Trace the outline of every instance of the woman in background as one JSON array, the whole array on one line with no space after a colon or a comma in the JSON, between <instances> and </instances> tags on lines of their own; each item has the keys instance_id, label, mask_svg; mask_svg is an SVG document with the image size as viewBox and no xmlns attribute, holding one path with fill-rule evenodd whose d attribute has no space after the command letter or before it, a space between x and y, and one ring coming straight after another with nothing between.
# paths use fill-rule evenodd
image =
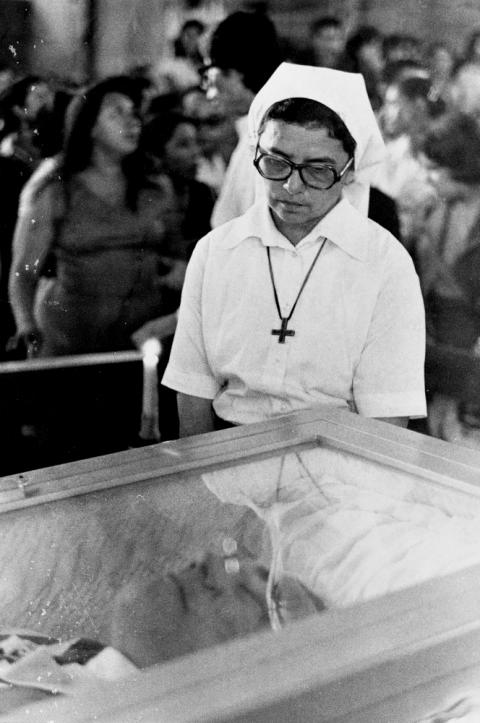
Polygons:
<instances>
[{"instance_id":1,"label":"woman in background","mask_svg":"<svg viewBox=\"0 0 480 723\"><path fill-rule=\"evenodd\" d=\"M400 234L403 242L410 252L415 262L415 245L419 229L427 218L435 202L436 193L428 178L428 174L421 161L421 150L423 141L433 119L444 111L445 105L442 99L432 95L432 84L425 70L409 69L402 73L387 86L381 118L384 134L389 138L386 142L386 160L376 180L377 187L396 201L400 219Z\"/></svg>"},{"instance_id":2,"label":"woman in background","mask_svg":"<svg viewBox=\"0 0 480 723\"><path fill-rule=\"evenodd\" d=\"M175 221L177 233L171 238L176 247L171 249L173 255L188 260L196 241L210 231L210 221L214 200L214 192L204 183L196 180L197 172L201 157L201 151L194 122L180 112L169 111L157 114L147 122L142 134L141 146L147 160L147 171L149 179L155 184L160 177L161 183L166 175L173 185Z\"/></svg>"},{"instance_id":3,"label":"woman in background","mask_svg":"<svg viewBox=\"0 0 480 723\"><path fill-rule=\"evenodd\" d=\"M436 122L426 136L423 145L424 161L430 181L437 191L438 202L427 221L417 247L418 266L425 302L428 334L434 342L478 354L480 334L480 132L474 119L462 114L449 114ZM430 403L428 420L431 433L448 441L478 447L480 443L480 400L472 399L467 405L435 393Z\"/></svg>"},{"instance_id":4,"label":"woman in background","mask_svg":"<svg viewBox=\"0 0 480 723\"><path fill-rule=\"evenodd\" d=\"M344 59L340 69L350 72L363 74L368 95L375 112L380 108L383 97L383 82L384 60L381 33L375 28L371 26L361 26L353 35L349 37L346 43Z\"/></svg>"},{"instance_id":5,"label":"woman in background","mask_svg":"<svg viewBox=\"0 0 480 723\"><path fill-rule=\"evenodd\" d=\"M178 112L171 111L157 114L147 123L142 134L141 147L147 161L148 177L152 183L164 183L166 176L172 184L173 192L173 199L170 211L170 222L176 232L170 234L165 253L176 260L174 274L179 303L187 263L197 241L210 230L210 220L214 203L214 193L210 187L196 179L197 171L201 156L196 127L191 119ZM169 313L147 323L135 332L132 338L139 348L147 338L154 336L165 341L172 336L176 327L177 318L176 313Z\"/></svg>"},{"instance_id":6,"label":"woman in background","mask_svg":"<svg viewBox=\"0 0 480 723\"><path fill-rule=\"evenodd\" d=\"M381 173L377 179L378 186L386 193L397 199L405 185L413 181L427 178L419 157L423 140L427 132L432 118L438 116L446 107L441 100L432 98L432 85L427 73L422 71L407 71L405 75L400 75L387 86L381 114L382 130L388 139L386 144L387 156Z\"/></svg>"},{"instance_id":7,"label":"woman in background","mask_svg":"<svg viewBox=\"0 0 480 723\"><path fill-rule=\"evenodd\" d=\"M64 152L58 160L46 162L31 178L23 192L13 246L13 260L9 284L11 301L17 328L16 341L25 343L29 357L38 354L43 356L117 350L131 347L130 335L147 320L176 308L177 296L171 288L170 267L163 257L165 247L167 208L171 199L166 189L150 185L143 174L138 152L141 127L138 111L141 99L135 83L130 78L114 77L96 84L74 102Z\"/></svg>"}]
</instances>

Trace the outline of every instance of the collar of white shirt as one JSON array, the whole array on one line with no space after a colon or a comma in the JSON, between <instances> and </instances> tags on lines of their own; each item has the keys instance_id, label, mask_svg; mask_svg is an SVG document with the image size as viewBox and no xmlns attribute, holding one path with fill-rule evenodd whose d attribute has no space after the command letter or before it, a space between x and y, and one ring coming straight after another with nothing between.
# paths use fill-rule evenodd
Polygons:
<instances>
[{"instance_id":1,"label":"collar of white shirt","mask_svg":"<svg viewBox=\"0 0 480 723\"><path fill-rule=\"evenodd\" d=\"M308 246L324 237L337 246L349 255L360 261L366 261L368 256L369 226L369 221L352 206L344 197L336 205L297 245L297 249ZM274 224L268 207L264 200L256 203L242 216L235 220L235 233L230 235L228 246L233 248L248 238L256 237L266 246L277 246L291 250L293 245L281 234Z\"/></svg>"}]
</instances>

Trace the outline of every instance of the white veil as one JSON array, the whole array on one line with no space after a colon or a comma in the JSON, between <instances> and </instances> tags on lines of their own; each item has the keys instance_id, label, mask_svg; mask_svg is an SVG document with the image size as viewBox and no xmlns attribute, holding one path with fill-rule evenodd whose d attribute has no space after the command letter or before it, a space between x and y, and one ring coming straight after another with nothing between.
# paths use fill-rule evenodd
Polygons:
<instances>
[{"instance_id":1,"label":"white veil","mask_svg":"<svg viewBox=\"0 0 480 723\"><path fill-rule=\"evenodd\" d=\"M251 105L248 118L251 145L256 148L259 127L266 112L274 103L293 97L302 97L317 101L332 109L344 122L357 144L354 158L355 164L354 180L344 188L344 192L349 201L366 215L368 207L369 188L377 173L379 164L384 160L385 149L383 139L368 97L363 77L359 74L350 73L324 68L288 63L282 63L256 95Z\"/></svg>"}]
</instances>

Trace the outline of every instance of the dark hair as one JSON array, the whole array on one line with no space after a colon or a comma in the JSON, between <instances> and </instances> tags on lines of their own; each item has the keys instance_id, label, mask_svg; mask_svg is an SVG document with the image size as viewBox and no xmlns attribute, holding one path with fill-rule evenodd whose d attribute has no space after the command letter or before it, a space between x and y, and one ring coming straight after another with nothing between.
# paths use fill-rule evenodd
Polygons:
<instances>
[{"instance_id":1,"label":"dark hair","mask_svg":"<svg viewBox=\"0 0 480 723\"><path fill-rule=\"evenodd\" d=\"M245 86L255 93L263 86L283 59L279 41L275 27L271 20L265 15L254 12L238 11L229 15L217 26L211 38L210 49L210 64L224 70L236 70L242 75Z\"/></svg>"},{"instance_id":2,"label":"dark hair","mask_svg":"<svg viewBox=\"0 0 480 723\"><path fill-rule=\"evenodd\" d=\"M142 130L140 145L142 152L159 158L163 156L163 152L166 145L174 134L177 127L184 123L195 125L194 121L184 114L176 111L166 111L157 114L150 118L145 124Z\"/></svg>"},{"instance_id":3,"label":"dark hair","mask_svg":"<svg viewBox=\"0 0 480 723\"><path fill-rule=\"evenodd\" d=\"M62 156L61 171L68 192L68 186L73 176L87 168L91 162L93 147L92 130L95 124L105 96L111 93L119 93L130 98L138 110L142 100L142 92L135 80L127 76L114 76L99 82L89 88L82 94L74 98L67 110L64 147ZM138 193L141 183L139 176L140 169L139 156L136 152L125 159L122 165L127 181L127 195L126 200L129 207L135 210Z\"/></svg>"},{"instance_id":4,"label":"dark hair","mask_svg":"<svg viewBox=\"0 0 480 723\"><path fill-rule=\"evenodd\" d=\"M184 91L174 90L154 96L150 101L144 112L149 119L156 115L161 113L181 110L181 105Z\"/></svg>"},{"instance_id":5,"label":"dark hair","mask_svg":"<svg viewBox=\"0 0 480 723\"><path fill-rule=\"evenodd\" d=\"M0 96L0 118L2 121L2 128L0 132L0 138L4 137L10 133L18 131L21 127L21 120L15 108L24 108L30 87L38 83L47 83L47 80L37 75L27 75L14 82L3 91Z\"/></svg>"},{"instance_id":6,"label":"dark hair","mask_svg":"<svg viewBox=\"0 0 480 723\"><path fill-rule=\"evenodd\" d=\"M438 165L447 169L455 180L473 185L480 182L480 130L475 120L466 114L458 113L449 113L433 122L422 144L422 151L430 159Z\"/></svg>"},{"instance_id":7,"label":"dark hair","mask_svg":"<svg viewBox=\"0 0 480 723\"><path fill-rule=\"evenodd\" d=\"M180 32L180 35L189 29L193 29L197 30L200 34L204 32L205 28L204 23L197 19L193 18L184 22Z\"/></svg>"},{"instance_id":8,"label":"dark hair","mask_svg":"<svg viewBox=\"0 0 480 723\"><path fill-rule=\"evenodd\" d=\"M322 31L323 29L332 27L335 28L340 29L342 28L342 24L336 17L332 16L323 16L313 21L310 26L310 34L314 35Z\"/></svg>"},{"instance_id":9,"label":"dark hair","mask_svg":"<svg viewBox=\"0 0 480 723\"><path fill-rule=\"evenodd\" d=\"M383 72L383 80L387 85L394 84L402 78L410 75L419 77L423 74L424 77L429 76L429 72L425 65L416 60L409 58L405 58L393 61L388 61Z\"/></svg>"},{"instance_id":10,"label":"dark hair","mask_svg":"<svg viewBox=\"0 0 480 723\"><path fill-rule=\"evenodd\" d=\"M188 30L193 29L198 31L199 35L203 34L205 30L205 26L200 20L196 19L190 19L183 24L179 34L174 41L174 53L176 57L186 57L186 53L185 48L183 41L183 34ZM199 52L197 52L197 56L199 61L203 60Z\"/></svg>"},{"instance_id":11,"label":"dark hair","mask_svg":"<svg viewBox=\"0 0 480 723\"><path fill-rule=\"evenodd\" d=\"M392 34L387 36L383 39L382 44L383 50L386 55L392 51L396 50L396 49L409 47L410 48L420 49L421 44L418 38L407 34Z\"/></svg>"},{"instance_id":12,"label":"dark hair","mask_svg":"<svg viewBox=\"0 0 480 723\"><path fill-rule=\"evenodd\" d=\"M464 60L468 61L474 58L474 49L476 42L480 37L480 27L472 31L468 38L464 54Z\"/></svg>"},{"instance_id":13,"label":"dark hair","mask_svg":"<svg viewBox=\"0 0 480 723\"><path fill-rule=\"evenodd\" d=\"M302 126L308 128L323 128L327 130L330 137L339 140L348 156L353 158L356 146L356 142L343 121L333 110L318 101L301 97L295 97L276 102L268 109L262 119L259 130L259 134L263 132L266 124L269 120L278 120L288 123Z\"/></svg>"},{"instance_id":14,"label":"dark hair","mask_svg":"<svg viewBox=\"0 0 480 723\"><path fill-rule=\"evenodd\" d=\"M361 48L373 42L382 42L382 35L374 26L362 26L348 39L345 48L345 55L351 63L354 71L358 68L358 55Z\"/></svg>"},{"instance_id":15,"label":"dark hair","mask_svg":"<svg viewBox=\"0 0 480 723\"><path fill-rule=\"evenodd\" d=\"M444 101L433 94L431 80L427 78L416 75L407 75L399 77L392 85L397 87L401 95L405 96L408 100L413 101L419 99L425 101L427 111L430 117L434 118L439 116L445 112L445 105Z\"/></svg>"}]
</instances>

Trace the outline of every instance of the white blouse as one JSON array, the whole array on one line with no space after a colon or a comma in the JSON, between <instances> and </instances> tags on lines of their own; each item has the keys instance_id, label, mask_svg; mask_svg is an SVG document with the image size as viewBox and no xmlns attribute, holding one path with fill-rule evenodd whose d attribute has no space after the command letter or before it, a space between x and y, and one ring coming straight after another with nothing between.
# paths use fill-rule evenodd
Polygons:
<instances>
[{"instance_id":1,"label":"white blouse","mask_svg":"<svg viewBox=\"0 0 480 723\"><path fill-rule=\"evenodd\" d=\"M217 416L234 423L248 423L268 419L272 416L322 404L346 406L368 417L425 416L424 371L425 335L424 312L418 279L408 253L388 232L359 213L345 199L340 201L297 246L293 246L275 227L265 202L257 202L246 214L210 232L197 245L188 266L173 349L162 383L185 394L212 399ZM272 265L282 316L288 316L304 278L323 238L327 240L298 302L288 327L296 332L282 343L271 331L280 327L268 266L267 245L271 250Z\"/></svg>"}]
</instances>

